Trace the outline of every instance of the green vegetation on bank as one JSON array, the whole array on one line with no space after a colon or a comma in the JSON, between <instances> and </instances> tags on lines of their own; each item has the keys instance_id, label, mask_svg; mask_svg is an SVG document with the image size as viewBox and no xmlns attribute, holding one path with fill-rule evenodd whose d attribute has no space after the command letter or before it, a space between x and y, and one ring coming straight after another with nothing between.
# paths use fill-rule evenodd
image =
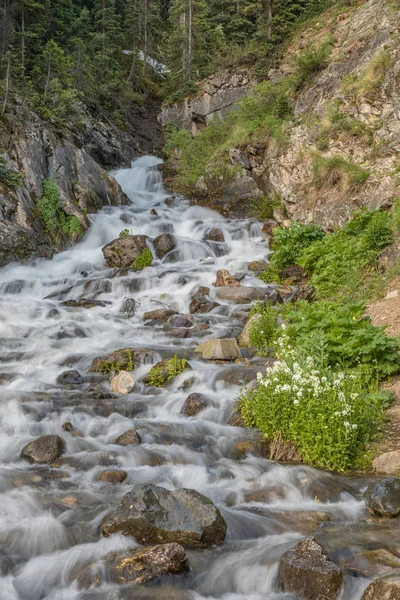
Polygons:
<instances>
[{"instance_id":1,"label":"green vegetation on bank","mask_svg":"<svg viewBox=\"0 0 400 600\"><path fill-rule=\"evenodd\" d=\"M282 307L272 307L268 304L256 303L251 314L258 315L251 328L250 339L260 354L277 358L276 365L260 378L254 391L242 395L241 408L246 424L260 428L266 438L276 444L289 442L295 446L302 460L314 466L341 471L358 467L368 444L377 436L385 421L385 412L392 400L391 394L379 390L378 385L381 380L400 372L400 339L386 336L384 328L374 326L365 314L365 302L375 288L368 286L379 274L377 259L382 250L391 243L399 228L399 208L397 203L392 213L362 210L355 213L351 221L335 232L326 234L318 226L293 223L286 229L277 228L273 232L273 254L265 278L271 277L285 267L295 264L303 267L316 291L316 301L310 304L304 301Z\"/></svg>"},{"instance_id":2,"label":"green vegetation on bank","mask_svg":"<svg viewBox=\"0 0 400 600\"><path fill-rule=\"evenodd\" d=\"M57 244L61 243L59 239L63 236L69 239L79 236L82 232L82 227L77 217L73 215L67 215L61 206L59 192L57 185L52 179L48 178L43 183L43 194L37 205L39 215L43 223L45 231L54 239Z\"/></svg>"}]
</instances>

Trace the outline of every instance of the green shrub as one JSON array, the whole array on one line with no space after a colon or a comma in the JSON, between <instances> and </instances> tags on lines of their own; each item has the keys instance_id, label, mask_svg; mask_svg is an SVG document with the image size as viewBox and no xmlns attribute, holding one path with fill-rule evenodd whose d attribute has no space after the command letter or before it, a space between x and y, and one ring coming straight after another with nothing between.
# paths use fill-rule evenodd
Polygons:
<instances>
[{"instance_id":1,"label":"green shrub","mask_svg":"<svg viewBox=\"0 0 400 600\"><path fill-rule=\"evenodd\" d=\"M340 184L346 189L365 183L369 176L369 171L361 167L351 160L340 155L326 156L316 155L313 161L312 168L314 176L314 185L319 188L327 185L330 187Z\"/></svg>"},{"instance_id":2,"label":"green shrub","mask_svg":"<svg viewBox=\"0 0 400 600\"><path fill-rule=\"evenodd\" d=\"M130 231L127 229L125 229L121 231L119 235L119 238L123 239L128 237L130 235Z\"/></svg>"},{"instance_id":3,"label":"green shrub","mask_svg":"<svg viewBox=\"0 0 400 600\"><path fill-rule=\"evenodd\" d=\"M182 373L188 366L187 360L183 358L181 359L175 355L170 359L166 360L161 363L154 366L150 371L148 377L148 381L149 385L157 387L163 387L170 381Z\"/></svg>"},{"instance_id":4,"label":"green shrub","mask_svg":"<svg viewBox=\"0 0 400 600\"><path fill-rule=\"evenodd\" d=\"M271 267L278 270L291 265L297 264L305 249L324 237L325 234L322 228L314 224L302 224L292 221L289 227L285 228L277 227L273 229L272 236L273 237L272 246L274 252L271 259Z\"/></svg>"},{"instance_id":5,"label":"green shrub","mask_svg":"<svg viewBox=\"0 0 400 600\"><path fill-rule=\"evenodd\" d=\"M260 195L250 200L251 208L252 213L254 217L260 220L270 219L273 218L273 214L275 209L281 207L281 198L277 195L270 197L266 195Z\"/></svg>"},{"instance_id":6,"label":"green shrub","mask_svg":"<svg viewBox=\"0 0 400 600\"><path fill-rule=\"evenodd\" d=\"M256 321L251 325L249 333L250 341L252 346L258 349L259 353L265 355L269 355L279 329L278 324L278 313L272 306L270 302L266 301L262 302L258 300L253 306L250 313L250 317L257 315L258 317Z\"/></svg>"},{"instance_id":7,"label":"green shrub","mask_svg":"<svg viewBox=\"0 0 400 600\"><path fill-rule=\"evenodd\" d=\"M362 303L340 303L323 300L309 304L304 301L297 303L293 309L285 315L288 323L286 332L291 344L296 348L303 347L310 339L315 347L323 347L323 363L331 367L354 368L360 366L366 367L371 376L381 379L400 371L400 339L386 336L384 328L372 325L369 318L364 316L366 306ZM309 352L316 356L316 351L308 348Z\"/></svg>"},{"instance_id":8,"label":"green shrub","mask_svg":"<svg viewBox=\"0 0 400 600\"><path fill-rule=\"evenodd\" d=\"M295 87L299 88L311 79L328 65L328 61L331 51L331 46L329 43L325 43L316 48L310 45L309 45L302 51L297 60L296 69L294 76Z\"/></svg>"},{"instance_id":9,"label":"green shrub","mask_svg":"<svg viewBox=\"0 0 400 600\"><path fill-rule=\"evenodd\" d=\"M135 270L139 271L143 269L152 265L153 259L151 252L148 248L147 248L142 251L142 252L134 261L133 265Z\"/></svg>"},{"instance_id":10,"label":"green shrub","mask_svg":"<svg viewBox=\"0 0 400 600\"><path fill-rule=\"evenodd\" d=\"M44 225L45 230L58 244L60 233L69 238L82 233L82 227L77 217L73 215L67 215L61 207L59 193L57 185L52 179L48 178L43 183L43 193L42 197L38 202L38 211Z\"/></svg>"},{"instance_id":11,"label":"green shrub","mask_svg":"<svg viewBox=\"0 0 400 600\"><path fill-rule=\"evenodd\" d=\"M390 394L377 393L377 385L370 380L362 369L351 370L347 369L337 370L317 364L312 356L306 356L291 349L283 336L279 342L281 347L280 360L263 377L259 375L258 384L255 390L242 396L240 407L247 426L257 426L269 442L289 442L295 446L302 460L316 467L338 471L344 471L354 466L364 451L367 443L372 439L384 422L385 410L390 402Z\"/></svg>"}]
</instances>

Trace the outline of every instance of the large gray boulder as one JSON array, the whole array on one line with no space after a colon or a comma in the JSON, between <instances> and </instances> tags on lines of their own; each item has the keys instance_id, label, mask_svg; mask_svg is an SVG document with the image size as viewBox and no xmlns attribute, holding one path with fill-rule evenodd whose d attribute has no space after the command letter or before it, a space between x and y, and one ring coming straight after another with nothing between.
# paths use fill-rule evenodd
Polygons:
<instances>
[{"instance_id":1,"label":"large gray boulder","mask_svg":"<svg viewBox=\"0 0 400 600\"><path fill-rule=\"evenodd\" d=\"M380 481L371 483L368 487L364 494L364 498L368 511L373 514L385 517L396 517L400 512L400 478L394 477L390 477Z\"/></svg>"},{"instance_id":2,"label":"large gray boulder","mask_svg":"<svg viewBox=\"0 0 400 600\"><path fill-rule=\"evenodd\" d=\"M153 242L154 247L157 257L161 259L168 253L176 248L176 241L175 237L171 234L167 233L163 233L156 238Z\"/></svg>"},{"instance_id":3,"label":"large gray boulder","mask_svg":"<svg viewBox=\"0 0 400 600\"><path fill-rule=\"evenodd\" d=\"M33 463L51 463L58 459L61 455L64 447L64 441L59 435L44 435L29 443L22 449L22 457Z\"/></svg>"},{"instance_id":4,"label":"large gray boulder","mask_svg":"<svg viewBox=\"0 0 400 600\"><path fill-rule=\"evenodd\" d=\"M321 546L317 543L313 537L309 537L298 544L281 557L278 576L279 586L282 592L293 593L309 600L335 600L339 596L342 583L342 574L340 568L328 559Z\"/></svg>"},{"instance_id":5,"label":"large gray boulder","mask_svg":"<svg viewBox=\"0 0 400 600\"><path fill-rule=\"evenodd\" d=\"M227 526L220 512L210 500L195 490L181 489L172 492L161 487L150 484L138 484L128 493L124 496L115 511L105 518L102 525L102 533L105 537L117 532L132 537L140 544L168 543L175 542L190 547L205 547L224 542Z\"/></svg>"},{"instance_id":6,"label":"large gray boulder","mask_svg":"<svg viewBox=\"0 0 400 600\"><path fill-rule=\"evenodd\" d=\"M148 236L142 235L129 235L125 237L117 238L102 248L102 251L108 267L113 268L133 268L133 264L136 258L141 255L147 247L146 241Z\"/></svg>"}]
</instances>

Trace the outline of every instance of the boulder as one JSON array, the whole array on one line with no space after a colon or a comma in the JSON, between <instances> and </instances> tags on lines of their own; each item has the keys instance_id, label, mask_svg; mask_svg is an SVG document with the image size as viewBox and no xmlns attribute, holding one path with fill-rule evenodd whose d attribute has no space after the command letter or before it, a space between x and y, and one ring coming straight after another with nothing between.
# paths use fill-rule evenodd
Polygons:
<instances>
[{"instance_id":1,"label":"boulder","mask_svg":"<svg viewBox=\"0 0 400 600\"><path fill-rule=\"evenodd\" d=\"M203 394L197 393L192 393L187 397L185 401L181 412L188 417L193 417L204 409L208 406L208 402L207 398Z\"/></svg>"},{"instance_id":2,"label":"boulder","mask_svg":"<svg viewBox=\"0 0 400 600\"><path fill-rule=\"evenodd\" d=\"M106 470L97 475L96 481L107 483L115 484L122 483L127 479L127 475L126 471L120 470Z\"/></svg>"},{"instance_id":3,"label":"boulder","mask_svg":"<svg viewBox=\"0 0 400 600\"><path fill-rule=\"evenodd\" d=\"M148 375L143 378L143 383L146 385L150 385L162 387L186 370L192 369L186 359L181 359L181 360L172 358L161 361L152 367Z\"/></svg>"},{"instance_id":4,"label":"boulder","mask_svg":"<svg viewBox=\"0 0 400 600\"><path fill-rule=\"evenodd\" d=\"M133 268L133 264L136 258L141 255L143 251L147 249L146 241L149 236L141 235L128 235L128 236L116 239L111 242L102 248L102 250L107 266L111 268Z\"/></svg>"},{"instance_id":5,"label":"boulder","mask_svg":"<svg viewBox=\"0 0 400 600\"><path fill-rule=\"evenodd\" d=\"M229 151L229 156L232 164L234 165L238 165L242 167L247 170L250 170L251 168L250 164L249 159L245 153L241 150L236 148L231 148Z\"/></svg>"},{"instance_id":6,"label":"boulder","mask_svg":"<svg viewBox=\"0 0 400 600\"><path fill-rule=\"evenodd\" d=\"M114 393L121 394L130 394L134 390L136 383L133 377L129 372L122 370L116 375L112 378L111 383L111 388Z\"/></svg>"},{"instance_id":7,"label":"boulder","mask_svg":"<svg viewBox=\"0 0 400 600\"><path fill-rule=\"evenodd\" d=\"M398 450L396 451L388 452L383 454L379 456L373 460L373 465L377 473L394 475L399 472L400 468L400 451Z\"/></svg>"},{"instance_id":8,"label":"boulder","mask_svg":"<svg viewBox=\"0 0 400 600\"><path fill-rule=\"evenodd\" d=\"M127 297L123 301L119 312L120 312L121 317L125 319L129 319L133 317L135 314L137 307L137 303L135 299Z\"/></svg>"},{"instance_id":9,"label":"boulder","mask_svg":"<svg viewBox=\"0 0 400 600\"><path fill-rule=\"evenodd\" d=\"M380 481L371 483L368 487L364 494L364 498L368 511L373 514L385 517L396 517L400 512L400 478L394 477L390 477Z\"/></svg>"},{"instance_id":10,"label":"boulder","mask_svg":"<svg viewBox=\"0 0 400 600\"><path fill-rule=\"evenodd\" d=\"M71 422L64 422L61 427L64 431L69 432L73 431L73 426Z\"/></svg>"},{"instance_id":11,"label":"boulder","mask_svg":"<svg viewBox=\"0 0 400 600\"><path fill-rule=\"evenodd\" d=\"M168 253L176 248L176 239L172 234L168 233L163 233L157 237L153 242L154 247L157 257L161 259Z\"/></svg>"},{"instance_id":12,"label":"boulder","mask_svg":"<svg viewBox=\"0 0 400 600\"><path fill-rule=\"evenodd\" d=\"M225 242L224 234L223 233L221 229L217 228L212 228L212 229L208 231L205 235L203 239L204 241L208 241L221 242L221 243Z\"/></svg>"},{"instance_id":13,"label":"boulder","mask_svg":"<svg viewBox=\"0 0 400 600\"><path fill-rule=\"evenodd\" d=\"M151 320L163 322L166 322L171 315L177 314L177 311L170 309L160 309L152 311L146 312L145 312L143 316L143 320L146 321Z\"/></svg>"},{"instance_id":14,"label":"boulder","mask_svg":"<svg viewBox=\"0 0 400 600\"><path fill-rule=\"evenodd\" d=\"M105 569L108 576L114 584L142 584L147 583L161 576L166 575L177 574L189 569L188 559L183 547L176 543L169 543L160 545L141 548L111 554L106 557L105 562Z\"/></svg>"},{"instance_id":15,"label":"boulder","mask_svg":"<svg viewBox=\"0 0 400 600\"><path fill-rule=\"evenodd\" d=\"M267 261L262 260L260 261L252 261L252 262L248 264L248 269L249 271L259 273L263 271L267 268Z\"/></svg>"},{"instance_id":16,"label":"boulder","mask_svg":"<svg viewBox=\"0 0 400 600\"><path fill-rule=\"evenodd\" d=\"M51 463L60 457L64 448L64 442L62 438L57 435L44 435L29 443L22 449L22 457L33 463Z\"/></svg>"},{"instance_id":17,"label":"boulder","mask_svg":"<svg viewBox=\"0 0 400 600\"><path fill-rule=\"evenodd\" d=\"M106 356L96 358L92 363L90 368L90 372L106 374L112 371L118 371L122 370L131 371L140 363L143 358L148 358L152 356L152 351L148 350L133 348L124 348L115 351Z\"/></svg>"},{"instance_id":18,"label":"boulder","mask_svg":"<svg viewBox=\"0 0 400 600\"><path fill-rule=\"evenodd\" d=\"M137 445L141 443L141 439L140 437L135 429L130 429L125 432L119 436L118 436L114 442L115 444L123 446Z\"/></svg>"},{"instance_id":19,"label":"boulder","mask_svg":"<svg viewBox=\"0 0 400 600\"><path fill-rule=\"evenodd\" d=\"M217 272L217 278L215 282L213 284L214 287L240 287L240 283L226 270L222 269Z\"/></svg>"},{"instance_id":20,"label":"boulder","mask_svg":"<svg viewBox=\"0 0 400 600\"><path fill-rule=\"evenodd\" d=\"M66 386L77 386L83 384L84 380L82 376L78 371L74 370L65 371L58 376L56 382L61 385Z\"/></svg>"},{"instance_id":21,"label":"boulder","mask_svg":"<svg viewBox=\"0 0 400 600\"><path fill-rule=\"evenodd\" d=\"M262 228L262 233L268 236L272 234L273 229L276 227L278 227L278 224L276 220L272 219L267 219L264 223L264 224Z\"/></svg>"},{"instance_id":22,"label":"boulder","mask_svg":"<svg viewBox=\"0 0 400 600\"><path fill-rule=\"evenodd\" d=\"M194 323L194 320L192 316L188 315L183 315L177 314L169 317L166 324L167 327L176 328L189 328L193 327Z\"/></svg>"},{"instance_id":23,"label":"boulder","mask_svg":"<svg viewBox=\"0 0 400 600\"><path fill-rule=\"evenodd\" d=\"M110 303L98 300L84 299L79 300L68 300L61 303L62 306L70 308L79 308L90 309L96 307L105 307Z\"/></svg>"},{"instance_id":24,"label":"boulder","mask_svg":"<svg viewBox=\"0 0 400 600\"><path fill-rule=\"evenodd\" d=\"M239 286L237 287L221 287L216 290L216 295L217 299L235 304L249 304L258 300L264 300L269 291L268 288L257 288L251 287Z\"/></svg>"},{"instance_id":25,"label":"boulder","mask_svg":"<svg viewBox=\"0 0 400 600\"><path fill-rule=\"evenodd\" d=\"M194 351L201 354L204 360L233 360L241 358L241 353L238 345L236 339L232 338L227 338L223 339L214 339L201 343Z\"/></svg>"},{"instance_id":26,"label":"boulder","mask_svg":"<svg viewBox=\"0 0 400 600\"><path fill-rule=\"evenodd\" d=\"M261 318L260 314L256 313L249 318L246 323L238 339L239 346L243 348L251 348L252 344L250 340L250 333L251 329Z\"/></svg>"},{"instance_id":27,"label":"boulder","mask_svg":"<svg viewBox=\"0 0 400 600\"><path fill-rule=\"evenodd\" d=\"M200 286L196 293L192 296L190 305L189 306L189 310L191 314L199 313L200 314L204 314L209 312L220 305L216 302L211 300L209 297L210 289L204 286Z\"/></svg>"},{"instance_id":28,"label":"boulder","mask_svg":"<svg viewBox=\"0 0 400 600\"><path fill-rule=\"evenodd\" d=\"M313 537L309 537L281 556L279 567L278 580L280 589L284 592L296 594L306 599L313 600L335 600L339 596L342 583L342 574L340 568L328 559L324 552L322 547L317 543Z\"/></svg>"},{"instance_id":29,"label":"boulder","mask_svg":"<svg viewBox=\"0 0 400 600\"><path fill-rule=\"evenodd\" d=\"M380 578L369 584L364 593L361 600L400 600L400 575L388 575L388 576Z\"/></svg>"},{"instance_id":30,"label":"boulder","mask_svg":"<svg viewBox=\"0 0 400 600\"><path fill-rule=\"evenodd\" d=\"M102 521L102 533L105 537L115 533L131 536L140 544L164 543L174 542L190 547L205 547L224 542L227 526L220 512L210 500L195 490L183 489L172 491L150 484L138 484L122 498L117 508Z\"/></svg>"}]
</instances>

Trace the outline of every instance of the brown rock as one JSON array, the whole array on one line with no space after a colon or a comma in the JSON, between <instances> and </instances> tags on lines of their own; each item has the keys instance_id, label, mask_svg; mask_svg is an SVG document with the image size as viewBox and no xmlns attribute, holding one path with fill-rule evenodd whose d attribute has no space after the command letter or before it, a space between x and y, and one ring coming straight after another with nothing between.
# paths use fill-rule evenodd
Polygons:
<instances>
[{"instance_id":1,"label":"brown rock","mask_svg":"<svg viewBox=\"0 0 400 600\"><path fill-rule=\"evenodd\" d=\"M297 265L293 265L288 267L283 268L279 273L279 277L284 280L289 280L295 283L303 280L305 276L304 270L301 266Z\"/></svg>"},{"instance_id":2,"label":"brown rock","mask_svg":"<svg viewBox=\"0 0 400 600\"><path fill-rule=\"evenodd\" d=\"M102 251L107 264L111 268L133 268L133 264L136 258L141 255L147 247L146 241L148 236L142 235L130 235L125 237L115 239L104 247L103 247Z\"/></svg>"},{"instance_id":3,"label":"brown rock","mask_svg":"<svg viewBox=\"0 0 400 600\"><path fill-rule=\"evenodd\" d=\"M125 348L114 351L109 355L97 358L93 361L89 372L101 373L105 374L114 371L131 371L140 363L142 359L152 356L152 351L134 348Z\"/></svg>"},{"instance_id":4,"label":"brown rock","mask_svg":"<svg viewBox=\"0 0 400 600\"><path fill-rule=\"evenodd\" d=\"M217 289L216 292L217 299L235 304L249 304L257 300L264 300L268 294L268 288L258 288L242 286L237 287L222 287Z\"/></svg>"},{"instance_id":5,"label":"brown rock","mask_svg":"<svg viewBox=\"0 0 400 600\"><path fill-rule=\"evenodd\" d=\"M227 270L223 269L222 269L217 272L217 278L215 282L213 284L214 287L239 287L240 285L239 281L236 280Z\"/></svg>"},{"instance_id":6,"label":"brown rock","mask_svg":"<svg viewBox=\"0 0 400 600\"><path fill-rule=\"evenodd\" d=\"M252 272L260 272L264 271L267 267L267 262L262 260L260 261L254 261L248 264L248 270Z\"/></svg>"},{"instance_id":7,"label":"brown rock","mask_svg":"<svg viewBox=\"0 0 400 600\"><path fill-rule=\"evenodd\" d=\"M114 442L114 444L124 446L137 445L141 443L141 439L136 430L134 429L130 429L125 432L119 436L118 436Z\"/></svg>"},{"instance_id":8,"label":"brown rock","mask_svg":"<svg viewBox=\"0 0 400 600\"><path fill-rule=\"evenodd\" d=\"M400 451L398 450L396 451L388 452L379 456L373 460L373 465L377 473L394 475L398 473L400 469Z\"/></svg>"},{"instance_id":9,"label":"brown rock","mask_svg":"<svg viewBox=\"0 0 400 600\"><path fill-rule=\"evenodd\" d=\"M376 580L369 584L364 593L361 600L400 600L400 575L390 575Z\"/></svg>"},{"instance_id":10,"label":"brown rock","mask_svg":"<svg viewBox=\"0 0 400 600\"><path fill-rule=\"evenodd\" d=\"M62 426L61 426L63 430L69 432L73 430L73 426L71 422L67 422L63 423Z\"/></svg>"},{"instance_id":11,"label":"brown rock","mask_svg":"<svg viewBox=\"0 0 400 600\"><path fill-rule=\"evenodd\" d=\"M339 567L328 560L321 546L311 537L304 540L287 552L281 557L278 576L279 586L283 592L298 594L298 595L310 600L335 600L339 596L342 583L342 574Z\"/></svg>"},{"instance_id":12,"label":"brown rock","mask_svg":"<svg viewBox=\"0 0 400 600\"><path fill-rule=\"evenodd\" d=\"M115 484L122 483L126 480L127 476L126 472L122 470L107 470L100 473L96 478L96 480L101 482Z\"/></svg>"},{"instance_id":13,"label":"brown rock","mask_svg":"<svg viewBox=\"0 0 400 600\"><path fill-rule=\"evenodd\" d=\"M64 442L62 438L57 435L44 435L29 443L22 449L22 457L33 463L51 463L56 460L61 456L64 446Z\"/></svg>"},{"instance_id":14,"label":"brown rock","mask_svg":"<svg viewBox=\"0 0 400 600\"><path fill-rule=\"evenodd\" d=\"M157 257L161 259L167 254L176 248L176 239L172 234L168 233L163 233L156 238L153 242L154 247Z\"/></svg>"},{"instance_id":15,"label":"brown rock","mask_svg":"<svg viewBox=\"0 0 400 600\"><path fill-rule=\"evenodd\" d=\"M186 370L191 370L191 366L189 364L186 359L182 359L182 362L180 367L179 372L174 369L173 359L167 359L162 361L161 361L152 367L148 375L144 377L142 381L146 385L152 385L160 387L164 386L171 381L176 377Z\"/></svg>"},{"instance_id":16,"label":"brown rock","mask_svg":"<svg viewBox=\"0 0 400 600\"><path fill-rule=\"evenodd\" d=\"M224 242L225 240L223 232L218 228L214 228L207 232L203 239L205 241Z\"/></svg>"},{"instance_id":17,"label":"brown rock","mask_svg":"<svg viewBox=\"0 0 400 600\"><path fill-rule=\"evenodd\" d=\"M195 350L195 352L201 354L204 360L233 360L241 358L241 353L238 345L236 339L232 338L226 338L224 339L214 339L201 343Z\"/></svg>"},{"instance_id":18,"label":"brown rock","mask_svg":"<svg viewBox=\"0 0 400 600\"><path fill-rule=\"evenodd\" d=\"M194 323L194 318L189 315L185 315L177 314L169 317L166 323L167 327L176 328L189 328L193 327Z\"/></svg>"},{"instance_id":19,"label":"brown rock","mask_svg":"<svg viewBox=\"0 0 400 600\"><path fill-rule=\"evenodd\" d=\"M268 504L277 500L285 498L287 493L287 489L284 485L275 484L265 488L253 491L248 493L244 495L245 502L256 502Z\"/></svg>"},{"instance_id":20,"label":"brown rock","mask_svg":"<svg viewBox=\"0 0 400 600\"><path fill-rule=\"evenodd\" d=\"M275 219L267 219L264 224L262 228L262 233L266 235L271 235L274 228L279 226Z\"/></svg>"},{"instance_id":21,"label":"brown rock","mask_svg":"<svg viewBox=\"0 0 400 600\"><path fill-rule=\"evenodd\" d=\"M130 394L134 389L136 384L134 379L130 373L126 371L120 371L117 375L112 378L111 383L111 388L114 393L121 394L125 394L123 395Z\"/></svg>"},{"instance_id":22,"label":"brown rock","mask_svg":"<svg viewBox=\"0 0 400 600\"><path fill-rule=\"evenodd\" d=\"M169 309L159 309L157 310L151 311L144 313L143 317L143 321L154 320L162 322L166 322L171 315L177 314L177 311Z\"/></svg>"},{"instance_id":23,"label":"brown rock","mask_svg":"<svg viewBox=\"0 0 400 600\"><path fill-rule=\"evenodd\" d=\"M182 410L182 414L184 414L189 417L195 416L197 414L207 407L208 403L207 398L203 394L197 393L191 393L186 399Z\"/></svg>"}]
</instances>

